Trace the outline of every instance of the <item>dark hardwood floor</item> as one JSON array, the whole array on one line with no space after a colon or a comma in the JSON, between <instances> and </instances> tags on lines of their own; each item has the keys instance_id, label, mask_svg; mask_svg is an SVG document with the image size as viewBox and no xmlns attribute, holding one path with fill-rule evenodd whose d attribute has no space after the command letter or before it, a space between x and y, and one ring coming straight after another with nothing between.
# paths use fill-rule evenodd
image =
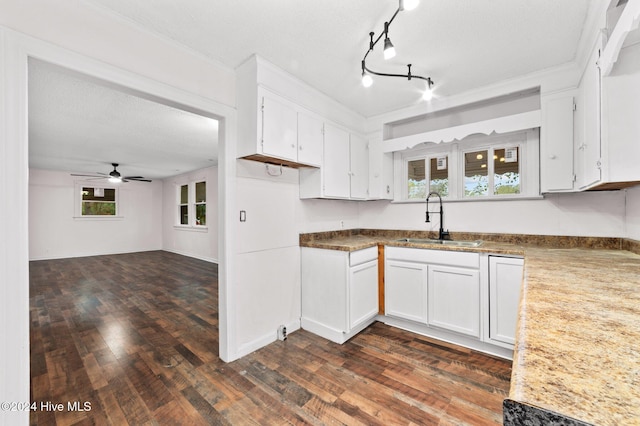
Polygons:
<instances>
[{"instance_id":1,"label":"dark hardwood floor","mask_svg":"<svg viewBox=\"0 0 640 426\"><path fill-rule=\"evenodd\" d=\"M508 393L511 363L376 323L344 345L340 346L302 330L291 333L285 342L279 341L228 365L218 359L217 265L165 252L155 252L30 262L31 365L31 400L38 407L31 414L31 425L150 424L187 425L210 424L255 425L310 424L384 425L401 424L430 425L471 425L502 423L502 401Z\"/></svg>"}]
</instances>

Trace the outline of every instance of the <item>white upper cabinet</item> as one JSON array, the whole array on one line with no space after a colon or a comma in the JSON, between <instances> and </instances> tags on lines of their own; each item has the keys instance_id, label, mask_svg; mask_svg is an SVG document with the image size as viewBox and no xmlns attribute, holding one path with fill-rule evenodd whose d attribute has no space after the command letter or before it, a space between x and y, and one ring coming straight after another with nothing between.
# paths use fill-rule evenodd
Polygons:
<instances>
[{"instance_id":1,"label":"white upper cabinet","mask_svg":"<svg viewBox=\"0 0 640 426\"><path fill-rule=\"evenodd\" d=\"M570 91L542 97L542 113L540 159L540 169L541 193L573 191L575 178L574 167L574 91Z\"/></svg>"},{"instance_id":2,"label":"white upper cabinet","mask_svg":"<svg viewBox=\"0 0 640 426\"><path fill-rule=\"evenodd\" d=\"M576 140L577 189L586 189L601 181L600 166L600 125L601 121L600 108L600 71L597 64L600 54L600 42L598 42L589 59L580 84L580 101L577 105L581 118L579 136Z\"/></svg>"},{"instance_id":3,"label":"white upper cabinet","mask_svg":"<svg viewBox=\"0 0 640 426\"><path fill-rule=\"evenodd\" d=\"M324 144L324 161L321 168L322 172L322 196L329 198L350 198L350 137L348 132L335 126L327 124L325 125Z\"/></svg>"},{"instance_id":4,"label":"white upper cabinet","mask_svg":"<svg viewBox=\"0 0 640 426\"><path fill-rule=\"evenodd\" d=\"M349 174L350 180L350 197L353 199L367 199L369 195L369 157L368 144L367 140L352 133L350 136L350 157L349 166L350 170Z\"/></svg>"},{"instance_id":5,"label":"white upper cabinet","mask_svg":"<svg viewBox=\"0 0 640 426\"><path fill-rule=\"evenodd\" d=\"M323 132L324 124L321 119L313 115L299 111L297 114L297 134L298 162L319 167L322 162L323 138Z\"/></svg>"},{"instance_id":6,"label":"white upper cabinet","mask_svg":"<svg viewBox=\"0 0 640 426\"><path fill-rule=\"evenodd\" d=\"M298 114L294 106L287 104L284 100L277 99L275 95L265 95L261 96L261 113L259 127L261 131L260 140L261 146L259 150L262 154L273 157L298 162Z\"/></svg>"},{"instance_id":7,"label":"white upper cabinet","mask_svg":"<svg viewBox=\"0 0 640 426\"><path fill-rule=\"evenodd\" d=\"M636 43L621 50L617 61L610 74L602 79L602 113L601 144L602 189L621 188L640 184L640 168L638 164L640 157L640 122L638 113L640 109L640 43Z\"/></svg>"},{"instance_id":8,"label":"white upper cabinet","mask_svg":"<svg viewBox=\"0 0 640 426\"><path fill-rule=\"evenodd\" d=\"M626 46L617 26L612 37L603 50L600 36L589 59L580 84L578 108L581 116L575 145L577 178L577 188L581 190L603 190L620 189L640 184L640 168L637 164L640 157L640 127L636 112L640 110L640 44L632 42L638 39L640 30L634 30L624 35L632 41ZM625 16L635 16L638 12L638 6L636 2ZM619 24L629 21L620 17ZM612 50L616 51L614 56Z\"/></svg>"},{"instance_id":9,"label":"white upper cabinet","mask_svg":"<svg viewBox=\"0 0 640 426\"><path fill-rule=\"evenodd\" d=\"M310 198L345 199L362 200L369 198L369 153L367 140L344 129L329 123L324 123L323 159L320 169L305 168L300 170L300 199Z\"/></svg>"}]
</instances>

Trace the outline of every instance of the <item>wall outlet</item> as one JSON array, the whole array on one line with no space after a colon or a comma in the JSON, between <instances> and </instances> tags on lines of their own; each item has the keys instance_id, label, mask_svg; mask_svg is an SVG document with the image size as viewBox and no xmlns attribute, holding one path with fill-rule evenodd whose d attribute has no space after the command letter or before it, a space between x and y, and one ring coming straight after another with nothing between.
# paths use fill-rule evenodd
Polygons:
<instances>
[{"instance_id":1,"label":"wall outlet","mask_svg":"<svg viewBox=\"0 0 640 426\"><path fill-rule=\"evenodd\" d=\"M287 339L287 331L285 326L284 325L280 325L278 328L277 333L278 340L283 341Z\"/></svg>"}]
</instances>

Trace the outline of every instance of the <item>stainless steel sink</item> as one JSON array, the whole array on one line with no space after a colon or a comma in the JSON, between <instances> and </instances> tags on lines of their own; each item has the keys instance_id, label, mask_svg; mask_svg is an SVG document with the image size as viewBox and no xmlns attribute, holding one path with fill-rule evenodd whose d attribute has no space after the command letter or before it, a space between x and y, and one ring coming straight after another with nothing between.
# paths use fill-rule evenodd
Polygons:
<instances>
[{"instance_id":1,"label":"stainless steel sink","mask_svg":"<svg viewBox=\"0 0 640 426\"><path fill-rule=\"evenodd\" d=\"M437 244L450 246L469 247L478 247L484 242L481 240L475 240L471 241L467 240L462 240L458 241L454 240L423 239L421 238L403 238L395 241L402 242L424 244Z\"/></svg>"}]
</instances>

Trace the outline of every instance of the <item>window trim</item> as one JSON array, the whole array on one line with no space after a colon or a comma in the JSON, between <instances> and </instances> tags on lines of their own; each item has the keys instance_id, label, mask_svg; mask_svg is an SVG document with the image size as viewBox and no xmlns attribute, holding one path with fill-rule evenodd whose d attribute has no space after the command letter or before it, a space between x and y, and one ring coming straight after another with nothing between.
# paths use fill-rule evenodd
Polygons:
<instances>
[{"instance_id":1,"label":"window trim","mask_svg":"<svg viewBox=\"0 0 640 426\"><path fill-rule=\"evenodd\" d=\"M507 133L486 135L482 134L471 135L459 141L439 144L431 143L424 143L418 148L394 152L394 183L395 187L393 203L419 203L425 201L421 199L408 199L408 162L420 159L425 159L425 178L429 179L430 158L448 156L449 178L449 193L442 201L457 202L488 201L538 199L543 198L540 192L539 173L539 158L540 136L539 128L532 128ZM464 195L464 154L473 151L502 149L517 146L519 150L520 184L520 194L493 194L493 176L489 175L491 183L489 194L485 196L471 197ZM492 163L489 171L493 170Z\"/></svg>"},{"instance_id":2,"label":"window trim","mask_svg":"<svg viewBox=\"0 0 640 426\"><path fill-rule=\"evenodd\" d=\"M120 220L124 218L120 201L120 186L106 183L100 183L98 184L94 181L74 181L74 211L73 220L90 220L99 221ZM116 215L82 215L82 188L84 187L110 189L114 189L115 193L114 198L116 206Z\"/></svg>"},{"instance_id":3,"label":"window trim","mask_svg":"<svg viewBox=\"0 0 640 426\"><path fill-rule=\"evenodd\" d=\"M186 178L174 181L176 198L174 206L175 212L174 229L179 230L191 231L208 232L208 225L200 225L196 224L196 216L195 218L196 206L198 204L207 206L208 202L200 203L196 203L196 183L204 182L208 188L206 176L200 176L196 178ZM180 224L180 207L184 205L181 201L181 187L187 185L188 198L187 203L188 224Z\"/></svg>"}]
</instances>

